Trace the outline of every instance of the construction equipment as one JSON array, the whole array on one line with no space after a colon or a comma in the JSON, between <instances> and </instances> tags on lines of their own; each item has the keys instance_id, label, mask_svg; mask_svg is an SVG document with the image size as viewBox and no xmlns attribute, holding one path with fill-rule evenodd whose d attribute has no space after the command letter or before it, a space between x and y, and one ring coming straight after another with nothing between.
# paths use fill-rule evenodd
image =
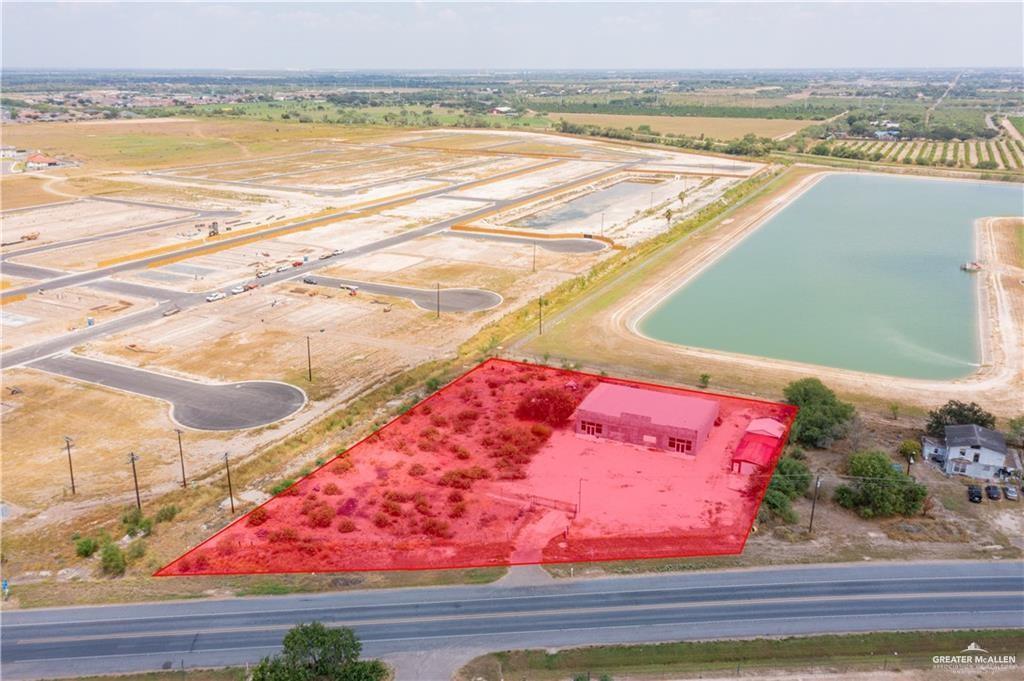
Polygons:
<instances>
[{"instance_id":1,"label":"construction equipment","mask_svg":"<svg viewBox=\"0 0 1024 681\"><path fill-rule=\"evenodd\" d=\"M219 224L216 220L210 223L208 232L208 236L212 237L218 235L220 230L219 229Z\"/></svg>"}]
</instances>

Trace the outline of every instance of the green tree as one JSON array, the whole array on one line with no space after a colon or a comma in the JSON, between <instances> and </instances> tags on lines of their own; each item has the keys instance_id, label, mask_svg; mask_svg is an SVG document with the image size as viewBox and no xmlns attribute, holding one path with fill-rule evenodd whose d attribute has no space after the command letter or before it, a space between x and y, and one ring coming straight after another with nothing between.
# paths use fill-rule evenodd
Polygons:
<instances>
[{"instance_id":1,"label":"green tree","mask_svg":"<svg viewBox=\"0 0 1024 681\"><path fill-rule=\"evenodd\" d=\"M791 383L783 390L787 403L800 407L790 435L792 441L805 446L820 448L826 447L846 434L848 425L854 414L853 405L840 401L832 391L815 378L806 378Z\"/></svg>"},{"instance_id":2,"label":"green tree","mask_svg":"<svg viewBox=\"0 0 1024 681\"><path fill-rule=\"evenodd\" d=\"M900 444L897 451L901 457L908 461L912 458L920 462L922 451L921 443L917 440L911 439L905 439Z\"/></svg>"},{"instance_id":3,"label":"green tree","mask_svg":"<svg viewBox=\"0 0 1024 681\"><path fill-rule=\"evenodd\" d=\"M926 487L894 467L888 455L879 451L869 451L854 454L850 459L846 472L854 479L850 483L842 485L835 491L835 501L841 506L855 511L863 518L886 517L897 515L909 516L920 512L927 494Z\"/></svg>"},{"instance_id":4,"label":"green tree","mask_svg":"<svg viewBox=\"0 0 1024 681\"><path fill-rule=\"evenodd\" d=\"M794 523L798 518L793 510L791 502L800 496L806 493L810 486L812 475L808 467L800 460L788 456L781 459L770 482L763 501L763 505L772 515L781 519L787 523Z\"/></svg>"},{"instance_id":5,"label":"green tree","mask_svg":"<svg viewBox=\"0 0 1024 681\"><path fill-rule=\"evenodd\" d=\"M319 622L297 625L284 636L283 650L279 655L263 659L253 670L252 681L380 681L386 677L387 671L383 664L376 660L360 661L361 643L353 631L347 628L329 629Z\"/></svg>"},{"instance_id":6,"label":"green tree","mask_svg":"<svg viewBox=\"0 0 1024 681\"><path fill-rule=\"evenodd\" d=\"M944 433L945 425L960 425L973 424L992 429L995 428L995 416L983 409L976 402L966 403L955 400L951 400L940 408L929 412L926 431L930 436L941 437Z\"/></svg>"},{"instance_id":7,"label":"green tree","mask_svg":"<svg viewBox=\"0 0 1024 681\"><path fill-rule=\"evenodd\" d=\"M710 374L706 373L702 373L699 378L699 388L706 389L709 385L711 378Z\"/></svg>"},{"instance_id":8,"label":"green tree","mask_svg":"<svg viewBox=\"0 0 1024 681\"><path fill-rule=\"evenodd\" d=\"M1013 445L1018 446L1024 445L1024 415L1022 415L1009 419L1008 424L1008 439Z\"/></svg>"}]
</instances>

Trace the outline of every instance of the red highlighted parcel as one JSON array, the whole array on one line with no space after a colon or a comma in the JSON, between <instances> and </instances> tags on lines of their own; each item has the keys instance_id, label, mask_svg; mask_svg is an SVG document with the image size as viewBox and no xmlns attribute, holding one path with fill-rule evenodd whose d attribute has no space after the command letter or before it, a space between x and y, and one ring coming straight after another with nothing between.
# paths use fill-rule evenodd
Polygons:
<instances>
[{"instance_id":1,"label":"red highlighted parcel","mask_svg":"<svg viewBox=\"0 0 1024 681\"><path fill-rule=\"evenodd\" d=\"M303 479L157 572L158 576L453 568L736 554L742 550L797 411L793 406L592 375L494 358L483 363Z\"/></svg>"}]
</instances>

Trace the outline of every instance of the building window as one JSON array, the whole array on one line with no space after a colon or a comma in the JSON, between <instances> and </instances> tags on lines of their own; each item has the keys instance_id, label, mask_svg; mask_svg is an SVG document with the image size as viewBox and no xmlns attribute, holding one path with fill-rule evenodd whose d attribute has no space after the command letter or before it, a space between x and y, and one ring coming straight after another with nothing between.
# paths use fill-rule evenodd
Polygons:
<instances>
[{"instance_id":1,"label":"building window","mask_svg":"<svg viewBox=\"0 0 1024 681\"><path fill-rule=\"evenodd\" d=\"M588 435L598 436L602 434L603 430L603 424L589 421L581 421L581 432Z\"/></svg>"},{"instance_id":2,"label":"building window","mask_svg":"<svg viewBox=\"0 0 1024 681\"><path fill-rule=\"evenodd\" d=\"M976 463L980 461L980 453L974 453L973 456L973 461Z\"/></svg>"},{"instance_id":3,"label":"building window","mask_svg":"<svg viewBox=\"0 0 1024 681\"><path fill-rule=\"evenodd\" d=\"M957 474L962 474L966 473L967 469L967 461L959 459L953 462L953 472Z\"/></svg>"},{"instance_id":4,"label":"building window","mask_svg":"<svg viewBox=\"0 0 1024 681\"><path fill-rule=\"evenodd\" d=\"M687 453L691 452L693 448L693 444L692 440L682 438L670 437L668 439L668 449L672 451L683 453Z\"/></svg>"}]
</instances>

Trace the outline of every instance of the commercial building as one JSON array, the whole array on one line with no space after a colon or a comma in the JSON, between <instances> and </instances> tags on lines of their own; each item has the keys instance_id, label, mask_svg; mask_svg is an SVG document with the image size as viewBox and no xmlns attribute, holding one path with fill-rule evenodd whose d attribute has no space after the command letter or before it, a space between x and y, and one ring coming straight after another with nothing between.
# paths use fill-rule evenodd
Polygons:
<instances>
[{"instance_id":1,"label":"commercial building","mask_svg":"<svg viewBox=\"0 0 1024 681\"><path fill-rule=\"evenodd\" d=\"M719 403L714 400L610 383L601 383L588 394L577 408L575 415L575 430L578 435L609 439L637 445L652 447L679 454L696 455L709 436L719 414Z\"/></svg>"}]
</instances>

